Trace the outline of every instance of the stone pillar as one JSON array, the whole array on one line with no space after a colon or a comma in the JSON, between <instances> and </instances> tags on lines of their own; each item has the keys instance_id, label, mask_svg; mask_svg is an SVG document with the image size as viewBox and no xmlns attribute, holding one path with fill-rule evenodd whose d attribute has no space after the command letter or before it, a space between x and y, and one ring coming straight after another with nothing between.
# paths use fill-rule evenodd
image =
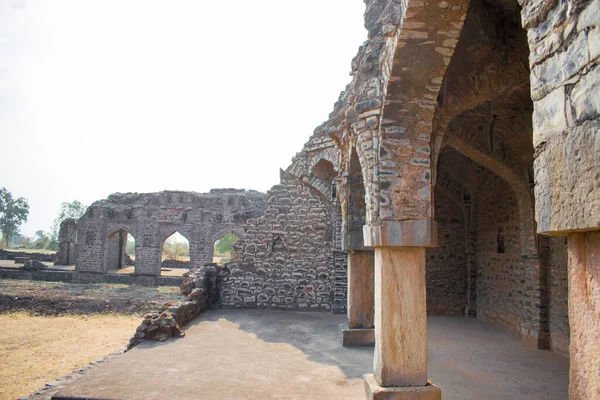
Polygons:
<instances>
[{"instance_id":1,"label":"stone pillar","mask_svg":"<svg viewBox=\"0 0 600 400\"><path fill-rule=\"evenodd\" d=\"M340 338L344 346L353 345L374 345L374 270L373 266L374 254L372 250L353 250L348 252L348 290L347 297L348 301L347 305L348 325L340 325Z\"/></svg>"},{"instance_id":2,"label":"stone pillar","mask_svg":"<svg viewBox=\"0 0 600 400\"><path fill-rule=\"evenodd\" d=\"M568 298L570 333L570 368L569 399L585 399L600 398L600 235L600 231L584 233L573 233L568 235Z\"/></svg>"},{"instance_id":3,"label":"stone pillar","mask_svg":"<svg viewBox=\"0 0 600 400\"><path fill-rule=\"evenodd\" d=\"M391 400L400 399L423 400L441 400L441 390L428 382L427 367L427 321L426 298L426 247L435 247L437 236L436 221L428 220L417 221L387 221L376 227L365 227L365 244L375 248L375 337L374 374L365 376L365 386L367 399Z\"/></svg>"}]
</instances>

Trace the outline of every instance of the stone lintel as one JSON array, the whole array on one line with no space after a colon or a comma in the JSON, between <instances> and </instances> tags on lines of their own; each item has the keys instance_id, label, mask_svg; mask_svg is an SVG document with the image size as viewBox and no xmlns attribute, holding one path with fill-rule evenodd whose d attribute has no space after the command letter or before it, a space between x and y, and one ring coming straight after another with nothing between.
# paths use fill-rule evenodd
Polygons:
<instances>
[{"instance_id":1,"label":"stone lintel","mask_svg":"<svg viewBox=\"0 0 600 400\"><path fill-rule=\"evenodd\" d=\"M430 219L425 219L421 220L389 221L383 221L381 225L375 226L365 225L363 228L365 246L374 247L437 247L437 221Z\"/></svg>"},{"instance_id":2,"label":"stone lintel","mask_svg":"<svg viewBox=\"0 0 600 400\"><path fill-rule=\"evenodd\" d=\"M349 328L349 325L340 324L339 329L339 336L341 342L344 347L349 346L371 346L375 344L374 328Z\"/></svg>"},{"instance_id":3,"label":"stone lintel","mask_svg":"<svg viewBox=\"0 0 600 400\"><path fill-rule=\"evenodd\" d=\"M368 374L364 376L365 384L366 398L369 400L441 400L441 390L430 382L426 386L414 387L383 387L378 384L373 374Z\"/></svg>"}]
</instances>

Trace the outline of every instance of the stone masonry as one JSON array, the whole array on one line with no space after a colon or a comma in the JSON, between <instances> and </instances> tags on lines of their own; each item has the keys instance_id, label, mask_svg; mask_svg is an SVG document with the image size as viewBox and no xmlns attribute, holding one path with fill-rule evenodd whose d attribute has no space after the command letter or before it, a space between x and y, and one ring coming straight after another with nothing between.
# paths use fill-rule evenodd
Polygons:
<instances>
[{"instance_id":1,"label":"stone masonry","mask_svg":"<svg viewBox=\"0 0 600 400\"><path fill-rule=\"evenodd\" d=\"M273 187L268 193L268 206L264 215L258 218L249 219L245 229L245 235L235 244L236 254L234 260L226 265L231 271L230 277L223 280L221 291L221 306L230 307L314 310L331 310L333 302L332 298L336 271L332 261L331 209L321 193L292 175L282 171L280 184Z\"/></svg>"},{"instance_id":2,"label":"stone masonry","mask_svg":"<svg viewBox=\"0 0 600 400\"><path fill-rule=\"evenodd\" d=\"M247 219L262 216L266 207L264 194L254 191L227 189L213 189L210 193L178 192L172 191L144 194L114 194L103 200L93 203L79 220L77 231L78 237L76 270L80 272L107 273L109 269L118 267L119 253L123 258L127 232L135 237L135 275L160 276L162 247L165 240L174 233L178 232L188 239L190 250L190 264L195 267L212 262L214 241L230 231L240 238Z\"/></svg>"},{"instance_id":3,"label":"stone masonry","mask_svg":"<svg viewBox=\"0 0 600 400\"><path fill-rule=\"evenodd\" d=\"M61 222L59 233L59 247L55 264L58 265L71 265L75 263L76 257L77 233L77 220L69 218Z\"/></svg>"}]
</instances>

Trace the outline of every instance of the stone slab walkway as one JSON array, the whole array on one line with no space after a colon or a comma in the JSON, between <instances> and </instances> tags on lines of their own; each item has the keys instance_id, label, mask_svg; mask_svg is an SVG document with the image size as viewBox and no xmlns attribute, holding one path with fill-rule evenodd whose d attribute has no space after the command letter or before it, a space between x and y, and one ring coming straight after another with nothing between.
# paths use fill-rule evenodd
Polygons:
<instances>
[{"instance_id":1,"label":"stone slab walkway","mask_svg":"<svg viewBox=\"0 0 600 400\"><path fill-rule=\"evenodd\" d=\"M372 372L372 348L343 348L338 339L338 324L347 322L345 317L328 314L253 310L212 310L187 326L186 338L157 343L147 342L91 371L55 395L53 399L192 399L364 399L362 375ZM444 399L566 399L568 384L568 360L560 355L527 347L514 336L481 321L450 317L428 317L430 379L442 389Z\"/></svg>"}]
</instances>

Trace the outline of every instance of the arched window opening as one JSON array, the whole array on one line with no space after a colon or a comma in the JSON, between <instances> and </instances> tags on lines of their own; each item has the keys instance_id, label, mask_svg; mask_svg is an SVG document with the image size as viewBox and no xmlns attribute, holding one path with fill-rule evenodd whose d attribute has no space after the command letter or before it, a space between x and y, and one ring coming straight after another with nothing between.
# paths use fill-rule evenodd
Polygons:
<instances>
[{"instance_id":1,"label":"arched window opening","mask_svg":"<svg viewBox=\"0 0 600 400\"><path fill-rule=\"evenodd\" d=\"M333 165L331 162L324 159L322 159L314 165L311 171L314 177L328 184L331 184L336 175L336 173Z\"/></svg>"},{"instance_id":2,"label":"arched window opening","mask_svg":"<svg viewBox=\"0 0 600 400\"><path fill-rule=\"evenodd\" d=\"M228 262L233 258L235 250L234 249L234 243L238 241L238 237L231 233L227 233L219 238L214 242L213 262L219 265L223 265Z\"/></svg>"},{"instance_id":3,"label":"arched window opening","mask_svg":"<svg viewBox=\"0 0 600 400\"><path fill-rule=\"evenodd\" d=\"M360 247L363 242L363 237L362 230L365 223L366 217L365 190L364 183L360 161L356 149L353 149L350 159L348 182L347 224L348 245L352 248L356 246Z\"/></svg>"}]
</instances>

